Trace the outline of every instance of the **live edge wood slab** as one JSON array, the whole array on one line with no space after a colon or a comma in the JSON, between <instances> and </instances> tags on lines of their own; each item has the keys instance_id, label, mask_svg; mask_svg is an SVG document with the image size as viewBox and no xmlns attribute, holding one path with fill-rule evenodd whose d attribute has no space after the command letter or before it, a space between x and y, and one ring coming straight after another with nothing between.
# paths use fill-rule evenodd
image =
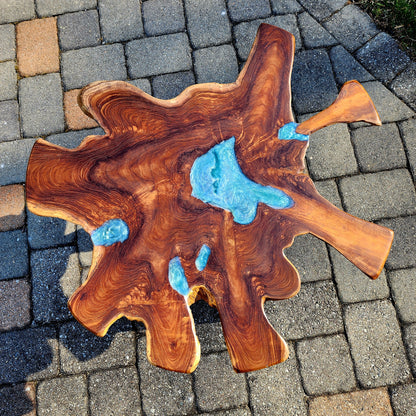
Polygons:
<instances>
[{"instance_id":1,"label":"live edge wood slab","mask_svg":"<svg viewBox=\"0 0 416 416\"><path fill-rule=\"evenodd\" d=\"M288 32L263 23L259 29L248 60L235 83L222 85L213 83L190 86L173 100L159 100L124 82L95 82L84 88L80 95L80 107L103 127L105 136L88 136L77 149L69 150L40 139L34 144L27 170L27 199L29 210L39 215L59 217L81 225L92 236L95 243L92 262L87 281L70 297L69 306L76 319L98 336L104 336L111 324L122 316L144 322L147 330L147 354L151 363L166 369L192 373L200 360L200 348L189 306L201 297L218 309L233 368L239 372L257 370L284 361L288 355L287 344L271 326L264 314L263 305L266 299L280 300L294 296L300 290L300 280L296 270L283 253L297 235L311 233L334 247L371 278L376 278L381 271L392 243L393 231L342 212L319 195L310 178L304 172L304 159L309 134L332 123L363 120L375 124L381 124L371 99L356 80L345 84L335 102L327 109L299 125L292 122L290 82L294 52L294 38Z\"/></svg>"}]
</instances>

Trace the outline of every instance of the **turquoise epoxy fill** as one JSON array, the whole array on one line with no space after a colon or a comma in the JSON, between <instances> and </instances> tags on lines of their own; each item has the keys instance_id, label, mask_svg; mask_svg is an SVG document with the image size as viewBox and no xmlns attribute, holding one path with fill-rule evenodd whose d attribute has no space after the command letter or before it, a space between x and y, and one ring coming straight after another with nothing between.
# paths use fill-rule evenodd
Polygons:
<instances>
[{"instance_id":1,"label":"turquoise epoxy fill","mask_svg":"<svg viewBox=\"0 0 416 416\"><path fill-rule=\"evenodd\" d=\"M118 218L107 221L91 233L91 238L94 245L99 246L109 246L117 242L124 242L128 238L129 234L129 229L126 223L122 219L118 219Z\"/></svg>"},{"instance_id":2,"label":"turquoise epoxy fill","mask_svg":"<svg viewBox=\"0 0 416 416\"><path fill-rule=\"evenodd\" d=\"M169 282L172 288L185 297L189 294L190 290L185 274L184 270L181 264L180 258L176 256L170 260L169 264L168 273Z\"/></svg>"},{"instance_id":3,"label":"turquoise epoxy fill","mask_svg":"<svg viewBox=\"0 0 416 416\"><path fill-rule=\"evenodd\" d=\"M308 141L310 136L302 134L296 132L296 128L300 125L294 122L289 122L280 128L278 132L278 138L281 140L291 140Z\"/></svg>"},{"instance_id":4,"label":"turquoise epoxy fill","mask_svg":"<svg viewBox=\"0 0 416 416\"><path fill-rule=\"evenodd\" d=\"M240 224L249 224L255 219L258 202L264 203L273 208L278 209L289 208L294 205L293 200L283 191L274 187L261 185L246 177L239 166L234 150L235 138L233 137L216 145L205 154L196 159L191 169L190 180L192 188L192 195L204 202L223 209L229 210L233 215L234 221Z\"/></svg>"},{"instance_id":5,"label":"turquoise epoxy fill","mask_svg":"<svg viewBox=\"0 0 416 416\"><path fill-rule=\"evenodd\" d=\"M208 261L211 251L210 247L204 244L201 248L198 255L197 259L195 261L196 268L200 271L203 271Z\"/></svg>"}]
</instances>

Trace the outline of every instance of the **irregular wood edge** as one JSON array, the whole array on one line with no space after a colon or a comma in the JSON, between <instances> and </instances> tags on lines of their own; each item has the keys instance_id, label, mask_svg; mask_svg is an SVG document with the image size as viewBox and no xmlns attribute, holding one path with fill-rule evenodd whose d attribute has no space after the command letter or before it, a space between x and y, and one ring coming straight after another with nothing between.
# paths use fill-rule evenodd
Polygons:
<instances>
[{"instance_id":1,"label":"irregular wood edge","mask_svg":"<svg viewBox=\"0 0 416 416\"><path fill-rule=\"evenodd\" d=\"M382 124L378 113L371 98L363 86L357 80L352 80L345 83L342 87L335 101L327 108L298 125L296 129L297 133L309 135L318 130L336 123L350 123L359 121L363 121L375 125L380 125Z\"/></svg>"},{"instance_id":2,"label":"irregular wood edge","mask_svg":"<svg viewBox=\"0 0 416 416\"><path fill-rule=\"evenodd\" d=\"M284 34L290 42L293 52L295 48L295 37L290 33L278 27L264 23L260 23L256 36L245 65L234 82L223 84L214 82L191 85L184 89L180 94L173 98L164 100L148 94L137 87L125 81L99 81L93 82L82 88L77 97L78 104L83 112L91 118L95 119L104 130L107 135L110 133L105 121L97 108L92 105L92 98L97 94L101 94L111 90L117 90L129 92L146 101L157 106L168 108L172 108L179 107L199 93L209 92L210 93L227 93L240 87L257 51L259 40L264 32L268 30L276 31L276 33ZM291 78L289 75L287 95L290 104L292 99L291 86ZM293 61L294 57L293 55L288 70L291 75L293 67Z\"/></svg>"},{"instance_id":3,"label":"irregular wood edge","mask_svg":"<svg viewBox=\"0 0 416 416\"><path fill-rule=\"evenodd\" d=\"M293 210L292 214L305 228L305 232L296 233L295 236L306 233L310 233L329 244L370 278L375 279L380 275L390 252L394 237L394 233L391 229L357 217L345 212L334 205L321 196L312 182L315 195L309 198L309 206L305 201L297 206L299 210ZM306 199L304 195L293 195L294 198ZM299 209L306 206L310 209ZM338 224L342 224L341 228Z\"/></svg>"}]
</instances>

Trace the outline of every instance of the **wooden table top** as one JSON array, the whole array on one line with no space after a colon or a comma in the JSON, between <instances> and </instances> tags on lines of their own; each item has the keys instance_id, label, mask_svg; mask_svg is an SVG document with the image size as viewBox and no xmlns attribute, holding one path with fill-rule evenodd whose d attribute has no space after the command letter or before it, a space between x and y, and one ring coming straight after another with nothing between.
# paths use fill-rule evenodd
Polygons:
<instances>
[{"instance_id":1,"label":"wooden table top","mask_svg":"<svg viewBox=\"0 0 416 416\"><path fill-rule=\"evenodd\" d=\"M304 173L304 158L311 133L330 124L362 120L380 125L378 114L364 89L356 80L345 84L335 102L327 109L299 125L294 122L291 106L290 82L294 52L294 37L289 33L272 25L261 24L248 60L235 83L193 85L172 100L159 100L123 81L91 83L81 91L79 102L83 110L97 120L106 133L102 136L88 136L77 149L66 149L39 139L34 145L28 166L26 187L29 210L39 215L59 217L81 225L90 234L94 244L92 264L86 281L69 299L69 306L76 319L95 334L104 336L111 324L122 316L144 322L147 330L147 352L150 362L163 368L181 372L192 372L200 360L200 347L189 305L203 298L218 309L233 368L239 372L257 370L284 361L288 355L287 344L271 326L264 314L263 305L266 299L280 300L294 296L300 289L299 274L283 253L297 235L311 233L329 243L373 279L380 274L392 243L393 231L344 213L320 196L308 175Z\"/></svg>"}]
</instances>

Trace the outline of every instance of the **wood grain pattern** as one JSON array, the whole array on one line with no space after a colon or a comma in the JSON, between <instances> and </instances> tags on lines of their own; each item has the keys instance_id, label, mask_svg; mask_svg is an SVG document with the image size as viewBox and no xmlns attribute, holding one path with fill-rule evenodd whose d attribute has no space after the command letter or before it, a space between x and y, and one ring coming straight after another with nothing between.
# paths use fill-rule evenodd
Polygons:
<instances>
[{"instance_id":1,"label":"wood grain pattern","mask_svg":"<svg viewBox=\"0 0 416 416\"><path fill-rule=\"evenodd\" d=\"M241 372L264 368L286 360L288 353L287 345L264 316L263 305L266 299L285 299L295 295L301 286L297 271L284 255L283 250L291 245L295 236L310 232L332 245L372 278L377 278L387 257L393 236L392 231L353 217L339 210L320 196L309 177L303 173L305 153L308 143L297 140L278 140L277 135L280 128L293 120L290 101L290 81L294 50L294 38L288 32L266 24L261 24L247 63L234 84L204 84L192 86L172 100L159 100L124 82L99 82L91 84L82 90L79 104L105 129L105 136L88 136L77 149L69 150L39 139L34 146L28 165L26 190L29 209L39 215L56 216L75 222L91 232L108 220L120 217L131 230L127 241L106 247L95 245L88 280L70 297L69 306L74 315L85 327L102 337L113 322L122 316L145 323L147 330L147 353L152 363L163 368L183 372L192 372L200 359L200 349L189 307L197 298L203 298L218 308L226 342L234 369ZM236 138L235 151L244 175L261 185L278 187L293 199L294 207L278 210L260 203L254 220L249 225L236 224L230 212L207 204L193 197L189 176L194 161L214 146L232 136ZM190 296L182 296L171 287L168 280L168 263L174 256L179 256L191 290ZM336 110L303 126L303 131L314 131L318 126L339 120L337 103ZM203 244L212 248L205 270L198 271L194 262ZM357 109L348 119L362 116ZM365 114L365 119L376 122L376 117Z\"/></svg>"}]
</instances>

